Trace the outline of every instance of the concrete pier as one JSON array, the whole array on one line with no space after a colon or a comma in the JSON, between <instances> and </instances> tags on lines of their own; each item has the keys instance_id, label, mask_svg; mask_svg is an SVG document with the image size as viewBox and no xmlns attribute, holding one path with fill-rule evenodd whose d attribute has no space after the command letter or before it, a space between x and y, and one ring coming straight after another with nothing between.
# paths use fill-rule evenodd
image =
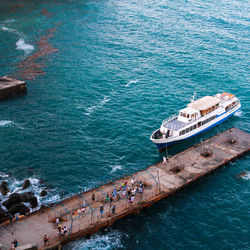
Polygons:
<instances>
[{"instance_id":1,"label":"concrete pier","mask_svg":"<svg viewBox=\"0 0 250 250\"><path fill-rule=\"evenodd\" d=\"M27 89L26 86L26 82L18 80L5 76L4 77L0 77L0 100L4 99L11 96L23 93L26 93Z\"/></svg>"},{"instance_id":2,"label":"concrete pier","mask_svg":"<svg viewBox=\"0 0 250 250\"><path fill-rule=\"evenodd\" d=\"M0 228L0 241L8 250L11 242L15 239L19 240L19 245L35 244L40 249L60 249L62 245L67 243L80 237L89 237L101 228L110 226L116 221L132 213L138 213L145 207L151 206L156 202L173 194L177 191L205 176L240 156L250 151L250 134L235 128L232 128L169 158L166 163L159 162L145 169L131 175L125 176L76 195L26 216L12 225L2 225ZM135 193L135 199L133 203L129 202L127 197L121 193L121 198L114 197L112 204L107 200L107 193L111 194L114 189L121 187L126 181L128 186L143 186L143 191ZM68 230L64 236L59 236L58 230L55 222L56 218L61 218L60 225L67 226ZM49 238L48 244L44 247L43 237L45 233ZM103 215L100 214L100 207L103 206ZM115 211L111 210L115 204ZM84 211L80 210L84 207Z\"/></svg>"}]
</instances>

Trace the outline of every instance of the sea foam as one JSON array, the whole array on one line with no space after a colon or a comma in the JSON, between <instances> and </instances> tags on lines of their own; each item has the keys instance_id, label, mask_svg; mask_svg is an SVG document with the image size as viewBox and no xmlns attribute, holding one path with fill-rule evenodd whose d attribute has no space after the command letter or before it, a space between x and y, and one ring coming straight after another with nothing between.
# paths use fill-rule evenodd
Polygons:
<instances>
[{"instance_id":1,"label":"sea foam","mask_svg":"<svg viewBox=\"0 0 250 250\"><path fill-rule=\"evenodd\" d=\"M14 122L6 120L2 120L1 122L0 120L0 127L10 126L14 124Z\"/></svg>"},{"instance_id":2,"label":"sea foam","mask_svg":"<svg viewBox=\"0 0 250 250\"><path fill-rule=\"evenodd\" d=\"M112 166L111 174L112 173L113 173L117 171L118 170L120 170L124 168L120 165L114 165L116 166Z\"/></svg>"},{"instance_id":3,"label":"sea foam","mask_svg":"<svg viewBox=\"0 0 250 250\"><path fill-rule=\"evenodd\" d=\"M78 250L83 249L95 249L93 250L101 249L105 250L112 249L123 249L122 238L126 237L127 238L129 236L124 233L117 230L112 230L110 231L109 231L104 234L100 234L94 235L91 239L85 240L81 239L71 243L65 246L65 250L72 249Z\"/></svg>"},{"instance_id":4,"label":"sea foam","mask_svg":"<svg viewBox=\"0 0 250 250\"><path fill-rule=\"evenodd\" d=\"M128 82L125 86L125 87L129 87L130 85L138 82L138 80L132 80Z\"/></svg>"},{"instance_id":5,"label":"sea foam","mask_svg":"<svg viewBox=\"0 0 250 250\"><path fill-rule=\"evenodd\" d=\"M25 52L25 54L27 54L31 52L34 48L34 46L26 43L25 42L23 38L20 38L16 43L17 49L20 50L24 50Z\"/></svg>"},{"instance_id":6,"label":"sea foam","mask_svg":"<svg viewBox=\"0 0 250 250\"><path fill-rule=\"evenodd\" d=\"M16 30L11 28L5 27L7 26L2 25L0 28L1 30L16 34L20 36L25 36L23 34Z\"/></svg>"},{"instance_id":7,"label":"sea foam","mask_svg":"<svg viewBox=\"0 0 250 250\"><path fill-rule=\"evenodd\" d=\"M110 101L110 100L109 96L104 96L104 98L98 103L90 107L86 108L87 113L86 111L85 115L89 115L88 116L92 114L95 110L99 109L106 103Z\"/></svg>"},{"instance_id":8,"label":"sea foam","mask_svg":"<svg viewBox=\"0 0 250 250\"><path fill-rule=\"evenodd\" d=\"M241 117L242 113L241 109L240 111L239 109L237 112L236 111L234 115L238 117Z\"/></svg>"},{"instance_id":9,"label":"sea foam","mask_svg":"<svg viewBox=\"0 0 250 250\"><path fill-rule=\"evenodd\" d=\"M242 178L242 179L249 180L250 180L250 171L248 171Z\"/></svg>"}]
</instances>

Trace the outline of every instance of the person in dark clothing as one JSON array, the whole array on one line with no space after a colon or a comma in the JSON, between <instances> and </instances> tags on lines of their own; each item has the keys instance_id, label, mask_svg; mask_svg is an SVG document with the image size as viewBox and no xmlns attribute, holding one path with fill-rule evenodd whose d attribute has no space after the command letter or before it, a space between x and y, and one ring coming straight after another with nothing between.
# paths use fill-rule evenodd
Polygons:
<instances>
[{"instance_id":1,"label":"person in dark clothing","mask_svg":"<svg viewBox=\"0 0 250 250\"><path fill-rule=\"evenodd\" d=\"M10 213L8 217L8 218L10 222L11 225L13 225L13 217Z\"/></svg>"},{"instance_id":2,"label":"person in dark clothing","mask_svg":"<svg viewBox=\"0 0 250 250\"><path fill-rule=\"evenodd\" d=\"M45 234L43 238L44 242L44 247L46 245L49 239L47 235Z\"/></svg>"},{"instance_id":3,"label":"person in dark clothing","mask_svg":"<svg viewBox=\"0 0 250 250\"><path fill-rule=\"evenodd\" d=\"M100 209L101 218L103 216L103 212L104 208L105 207L101 206Z\"/></svg>"},{"instance_id":4,"label":"person in dark clothing","mask_svg":"<svg viewBox=\"0 0 250 250\"><path fill-rule=\"evenodd\" d=\"M114 204L112 208L112 212L114 215L115 211L116 206Z\"/></svg>"},{"instance_id":5,"label":"person in dark clothing","mask_svg":"<svg viewBox=\"0 0 250 250\"><path fill-rule=\"evenodd\" d=\"M13 244L15 248L18 246L18 241L16 239L11 243Z\"/></svg>"}]
</instances>

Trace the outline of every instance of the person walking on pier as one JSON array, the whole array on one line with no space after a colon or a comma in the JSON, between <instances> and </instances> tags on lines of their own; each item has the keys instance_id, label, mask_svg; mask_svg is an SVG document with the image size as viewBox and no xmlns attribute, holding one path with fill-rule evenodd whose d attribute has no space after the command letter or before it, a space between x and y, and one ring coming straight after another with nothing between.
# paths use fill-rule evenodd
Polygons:
<instances>
[{"instance_id":1,"label":"person walking on pier","mask_svg":"<svg viewBox=\"0 0 250 250\"><path fill-rule=\"evenodd\" d=\"M10 213L8 217L8 218L12 227L13 224L13 217Z\"/></svg>"},{"instance_id":2,"label":"person walking on pier","mask_svg":"<svg viewBox=\"0 0 250 250\"><path fill-rule=\"evenodd\" d=\"M135 183L134 179L132 179L131 182L131 186L133 187Z\"/></svg>"},{"instance_id":3,"label":"person walking on pier","mask_svg":"<svg viewBox=\"0 0 250 250\"><path fill-rule=\"evenodd\" d=\"M92 201L95 201L95 194L92 194Z\"/></svg>"},{"instance_id":4,"label":"person walking on pier","mask_svg":"<svg viewBox=\"0 0 250 250\"><path fill-rule=\"evenodd\" d=\"M100 208L100 214L102 218L103 216L103 211L104 209L103 204Z\"/></svg>"},{"instance_id":5,"label":"person walking on pier","mask_svg":"<svg viewBox=\"0 0 250 250\"><path fill-rule=\"evenodd\" d=\"M112 214L116 213L115 212L115 210L116 206L114 205L113 204L112 210Z\"/></svg>"},{"instance_id":6,"label":"person walking on pier","mask_svg":"<svg viewBox=\"0 0 250 250\"><path fill-rule=\"evenodd\" d=\"M83 216L86 210L86 208L84 206L81 210L81 215Z\"/></svg>"},{"instance_id":7,"label":"person walking on pier","mask_svg":"<svg viewBox=\"0 0 250 250\"><path fill-rule=\"evenodd\" d=\"M106 202L109 202L110 199L109 194L110 193L107 193L106 198Z\"/></svg>"},{"instance_id":8,"label":"person walking on pier","mask_svg":"<svg viewBox=\"0 0 250 250\"><path fill-rule=\"evenodd\" d=\"M133 194L131 197L131 205L134 203L135 197Z\"/></svg>"},{"instance_id":9,"label":"person walking on pier","mask_svg":"<svg viewBox=\"0 0 250 250\"><path fill-rule=\"evenodd\" d=\"M67 226L64 226L63 231L63 235L64 237L67 232L68 231Z\"/></svg>"},{"instance_id":10,"label":"person walking on pier","mask_svg":"<svg viewBox=\"0 0 250 250\"><path fill-rule=\"evenodd\" d=\"M18 245L18 241L16 239L10 244L12 245L12 249L16 249L16 248Z\"/></svg>"},{"instance_id":11,"label":"person walking on pier","mask_svg":"<svg viewBox=\"0 0 250 250\"><path fill-rule=\"evenodd\" d=\"M59 238L62 234L62 226L60 225L58 225L58 228Z\"/></svg>"},{"instance_id":12,"label":"person walking on pier","mask_svg":"<svg viewBox=\"0 0 250 250\"><path fill-rule=\"evenodd\" d=\"M58 217L56 219L56 226L58 226L60 221Z\"/></svg>"},{"instance_id":13,"label":"person walking on pier","mask_svg":"<svg viewBox=\"0 0 250 250\"><path fill-rule=\"evenodd\" d=\"M110 198L110 207L113 201L112 195Z\"/></svg>"},{"instance_id":14,"label":"person walking on pier","mask_svg":"<svg viewBox=\"0 0 250 250\"><path fill-rule=\"evenodd\" d=\"M47 235L45 234L43 238L44 242L44 247L46 245L49 239Z\"/></svg>"}]
</instances>

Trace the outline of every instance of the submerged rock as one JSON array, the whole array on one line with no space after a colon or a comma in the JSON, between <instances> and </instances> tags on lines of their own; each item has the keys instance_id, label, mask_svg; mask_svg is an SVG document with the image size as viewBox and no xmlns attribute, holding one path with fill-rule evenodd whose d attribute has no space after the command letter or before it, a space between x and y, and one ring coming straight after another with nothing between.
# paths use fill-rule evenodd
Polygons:
<instances>
[{"instance_id":1,"label":"submerged rock","mask_svg":"<svg viewBox=\"0 0 250 250\"><path fill-rule=\"evenodd\" d=\"M46 190L42 190L40 193L40 197L43 197L47 195L47 191Z\"/></svg>"},{"instance_id":2,"label":"submerged rock","mask_svg":"<svg viewBox=\"0 0 250 250\"><path fill-rule=\"evenodd\" d=\"M17 213L20 213L20 215L24 215L30 212L30 209L21 202L17 203L12 206L8 209L8 213L12 214L13 215Z\"/></svg>"},{"instance_id":3,"label":"submerged rock","mask_svg":"<svg viewBox=\"0 0 250 250\"><path fill-rule=\"evenodd\" d=\"M8 187L8 183L5 181L3 181L0 186L0 189L3 195L6 195L9 191Z\"/></svg>"},{"instance_id":4,"label":"submerged rock","mask_svg":"<svg viewBox=\"0 0 250 250\"><path fill-rule=\"evenodd\" d=\"M25 179L27 180L24 180L22 187L22 189L28 189L26 188L30 187L31 184L29 179Z\"/></svg>"}]
</instances>

